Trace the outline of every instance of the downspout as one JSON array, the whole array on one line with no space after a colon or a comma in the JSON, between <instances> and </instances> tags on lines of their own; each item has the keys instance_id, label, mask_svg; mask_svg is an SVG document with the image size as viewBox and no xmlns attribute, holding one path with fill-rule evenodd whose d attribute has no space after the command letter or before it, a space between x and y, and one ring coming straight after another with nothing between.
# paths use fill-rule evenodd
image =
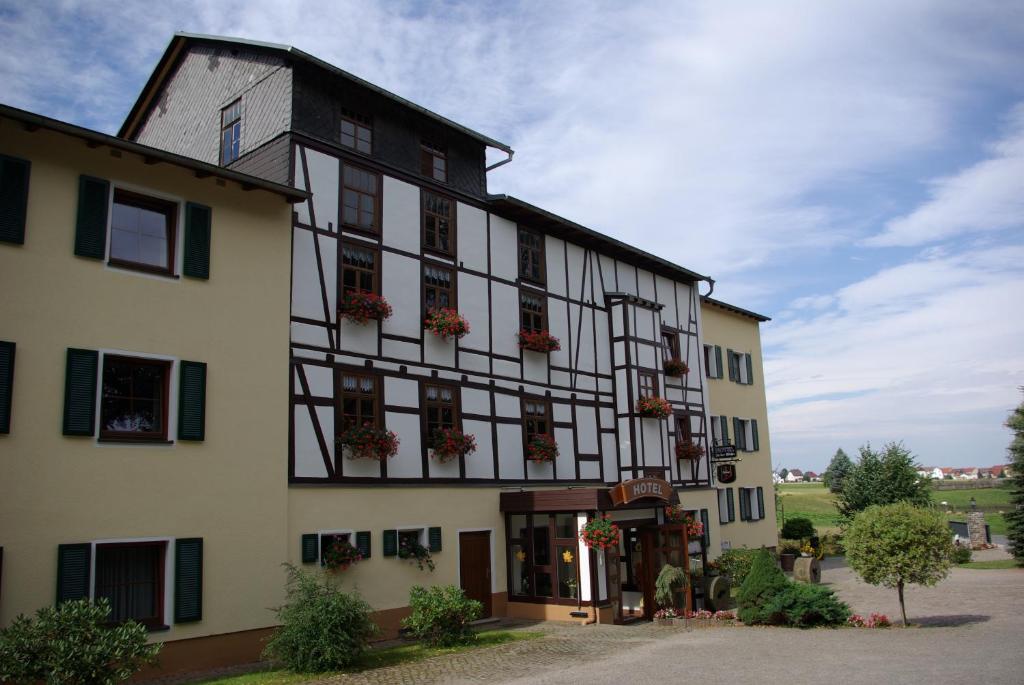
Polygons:
<instances>
[{"instance_id":1,"label":"downspout","mask_svg":"<svg viewBox=\"0 0 1024 685\"><path fill-rule=\"evenodd\" d=\"M709 291L701 297L709 297L713 294L715 284L715 280L711 278L707 278L703 280L706 280L709 284Z\"/></svg>"},{"instance_id":2,"label":"downspout","mask_svg":"<svg viewBox=\"0 0 1024 685\"><path fill-rule=\"evenodd\" d=\"M514 151L511 149L502 149L507 154L507 158L489 166L485 167L485 173L511 162L514 154Z\"/></svg>"}]
</instances>

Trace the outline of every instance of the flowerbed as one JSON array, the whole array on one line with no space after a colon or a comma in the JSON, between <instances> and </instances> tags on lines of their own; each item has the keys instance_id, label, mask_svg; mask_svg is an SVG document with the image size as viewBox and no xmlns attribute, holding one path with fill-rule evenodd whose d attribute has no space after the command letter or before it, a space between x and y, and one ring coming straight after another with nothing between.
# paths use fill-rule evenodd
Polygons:
<instances>
[{"instance_id":1,"label":"flowerbed","mask_svg":"<svg viewBox=\"0 0 1024 685\"><path fill-rule=\"evenodd\" d=\"M679 359L669 359L664 362L664 373L668 376L680 377L689 373L689 368L687 364Z\"/></svg>"},{"instance_id":2,"label":"flowerbed","mask_svg":"<svg viewBox=\"0 0 1024 685\"><path fill-rule=\"evenodd\" d=\"M385 461L397 453L400 441L394 432L376 428L371 424L367 423L360 427L354 427L347 430L337 439L337 443L348 450L350 459L357 459L361 458Z\"/></svg>"},{"instance_id":3,"label":"flowerbed","mask_svg":"<svg viewBox=\"0 0 1024 685\"><path fill-rule=\"evenodd\" d=\"M659 397L642 397L636 402L635 409L640 416L647 418L651 418L664 419L671 415L671 406L667 400Z\"/></svg>"},{"instance_id":4,"label":"flowerbed","mask_svg":"<svg viewBox=\"0 0 1024 685\"><path fill-rule=\"evenodd\" d=\"M588 547L599 549L618 548L620 537L619 528L607 517L593 518L585 524L580 532L580 538Z\"/></svg>"},{"instance_id":5,"label":"flowerbed","mask_svg":"<svg viewBox=\"0 0 1024 685\"><path fill-rule=\"evenodd\" d=\"M559 339L553 336L546 330L536 331L531 331L524 329L518 333L519 348L544 353L560 350L560 343Z\"/></svg>"},{"instance_id":6,"label":"flowerbed","mask_svg":"<svg viewBox=\"0 0 1024 685\"><path fill-rule=\"evenodd\" d=\"M467 320L459 314L456 310L448 308L430 309L424 322L424 328L442 339L454 338L459 339L470 333L470 326Z\"/></svg>"},{"instance_id":7,"label":"flowerbed","mask_svg":"<svg viewBox=\"0 0 1024 685\"><path fill-rule=\"evenodd\" d=\"M531 437L527 447L527 455L529 459L535 463L546 463L555 461L559 453L557 444L553 437L545 434L539 434Z\"/></svg>"},{"instance_id":8,"label":"flowerbed","mask_svg":"<svg viewBox=\"0 0 1024 685\"><path fill-rule=\"evenodd\" d=\"M891 627L892 624L886 615L878 613L871 613L866 619L858 614L851 615L847 620L847 625L852 627L867 628L884 628Z\"/></svg>"},{"instance_id":9,"label":"flowerbed","mask_svg":"<svg viewBox=\"0 0 1024 685\"><path fill-rule=\"evenodd\" d=\"M442 463L470 454L477 449L475 438L472 434L466 434L457 429L439 429L433 433L431 444L431 450L435 459Z\"/></svg>"},{"instance_id":10,"label":"flowerbed","mask_svg":"<svg viewBox=\"0 0 1024 685\"><path fill-rule=\"evenodd\" d=\"M392 307L384 298L376 294L356 291L350 291L344 294L338 306L339 315L345 319L358 324L364 324L371 320L383 320L389 318L392 314Z\"/></svg>"}]
</instances>

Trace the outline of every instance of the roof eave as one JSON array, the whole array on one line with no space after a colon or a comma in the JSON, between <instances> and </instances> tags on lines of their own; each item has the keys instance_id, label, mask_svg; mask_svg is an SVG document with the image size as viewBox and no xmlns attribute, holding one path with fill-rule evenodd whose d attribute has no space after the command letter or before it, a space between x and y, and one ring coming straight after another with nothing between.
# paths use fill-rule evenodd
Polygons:
<instances>
[{"instance_id":1,"label":"roof eave","mask_svg":"<svg viewBox=\"0 0 1024 685\"><path fill-rule=\"evenodd\" d=\"M772 321L770 317L748 310L736 306L707 296L702 296L701 299L705 302L731 312L752 318L760 322Z\"/></svg>"}]
</instances>

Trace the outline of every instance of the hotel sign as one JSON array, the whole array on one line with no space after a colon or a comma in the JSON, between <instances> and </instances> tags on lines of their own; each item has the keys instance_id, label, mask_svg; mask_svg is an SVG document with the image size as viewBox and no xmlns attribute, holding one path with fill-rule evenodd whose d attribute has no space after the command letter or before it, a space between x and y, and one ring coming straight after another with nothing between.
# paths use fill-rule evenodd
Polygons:
<instances>
[{"instance_id":1,"label":"hotel sign","mask_svg":"<svg viewBox=\"0 0 1024 685\"><path fill-rule=\"evenodd\" d=\"M737 456L736 446L732 445L716 445L712 447L712 461L722 461L735 460Z\"/></svg>"},{"instance_id":2,"label":"hotel sign","mask_svg":"<svg viewBox=\"0 0 1024 685\"><path fill-rule=\"evenodd\" d=\"M624 481L609 489L609 495L615 505L627 504L640 499L652 498L668 502L672 493L672 487L670 483L660 478L646 477L642 478Z\"/></svg>"}]
</instances>

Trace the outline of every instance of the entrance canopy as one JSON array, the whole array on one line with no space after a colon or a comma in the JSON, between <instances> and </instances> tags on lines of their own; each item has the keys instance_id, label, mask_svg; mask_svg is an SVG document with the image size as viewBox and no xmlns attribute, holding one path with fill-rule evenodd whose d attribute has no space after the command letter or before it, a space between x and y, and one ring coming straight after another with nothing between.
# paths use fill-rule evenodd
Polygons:
<instances>
[{"instance_id":1,"label":"entrance canopy","mask_svg":"<svg viewBox=\"0 0 1024 685\"><path fill-rule=\"evenodd\" d=\"M621 482L610 488L570 488L500 493L500 512L566 512L603 511L644 508L679 503L678 495L669 482L658 478L641 478Z\"/></svg>"}]
</instances>

